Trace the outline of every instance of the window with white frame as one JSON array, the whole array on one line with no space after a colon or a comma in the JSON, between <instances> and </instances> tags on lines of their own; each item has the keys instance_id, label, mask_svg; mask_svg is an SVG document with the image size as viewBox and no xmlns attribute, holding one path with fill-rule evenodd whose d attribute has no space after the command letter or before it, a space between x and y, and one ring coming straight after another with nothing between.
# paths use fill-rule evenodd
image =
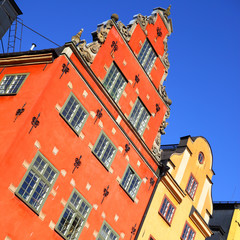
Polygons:
<instances>
[{"instance_id":1,"label":"window with white frame","mask_svg":"<svg viewBox=\"0 0 240 240\"><path fill-rule=\"evenodd\" d=\"M54 184L59 173L57 169L39 152L38 152L34 158L26 173L18 187L16 193L17 196L28 205L31 209L37 213L39 213L48 195Z\"/></svg>"},{"instance_id":2,"label":"window with white frame","mask_svg":"<svg viewBox=\"0 0 240 240\"><path fill-rule=\"evenodd\" d=\"M142 135L145 129L150 118L150 114L145 107L139 98L137 98L137 99L130 114L129 120L134 127L140 135Z\"/></svg>"},{"instance_id":3,"label":"window with white frame","mask_svg":"<svg viewBox=\"0 0 240 240\"><path fill-rule=\"evenodd\" d=\"M159 212L162 217L170 224L171 224L173 217L173 216L175 212L175 207L169 199L165 196L161 205L160 210Z\"/></svg>"},{"instance_id":4,"label":"window with white frame","mask_svg":"<svg viewBox=\"0 0 240 240\"><path fill-rule=\"evenodd\" d=\"M74 189L57 223L55 229L63 238L67 240L71 240L78 239L79 236L87 219L89 215L91 210L91 206L76 189Z\"/></svg>"},{"instance_id":5,"label":"window with white frame","mask_svg":"<svg viewBox=\"0 0 240 240\"><path fill-rule=\"evenodd\" d=\"M102 131L99 136L94 146L93 151L94 154L101 162L108 170L115 156L117 149L110 140L104 132Z\"/></svg>"},{"instance_id":6,"label":"window with white frame","mask_svg":"<svg viewBox=\"0 0 240 240\"><path fill-rule=\"evenodd\" d=\"M186 191L190 196L192 199L194 198L198 184L198 183L195 178L194 178L192 174L191 175L188 182L186 189Z\"/></svg>"},{"instance_id":7,"label":"window with white frame","mask_svg":"<svg viewBox=\"0 0 240 240\"><path fill-rule=\"evenodd\" d=\"M196 234L194 230L192 229L188 223L186 223L182 234L181 237L182 240L193 240Z\"/></svg>"},{"instance_id":8,"label":"window with white frame","mask_svg":"<svg viewBox=\"0 0 240 240\"><path fill-rule=\"evenodd\" d=\"M119 99L127 83L127 81L119 70L115 63L113 62L104 80L103 84L104 86L115 101L118 102Z\"/></svg>"},{"instance_id":9,"label":"window with white frame","mask_svg":"<svg viewBox=\"0 0 240 240\"><path fill-rule=\"evenodd\" d=\"M147 73L149 74L156 60L157 56L151 45L147 39L146 39L138 55L138 59L141 64Z\"/></svg>"},{"instance_id":10,"label":"window with white frame","mask_svg":"<svg viewBox=\"0 0 240 240\"><path fill-rule=\"evenodd\" d=\"M135 198L135 197L140 186L141 180L140 178L132 168L130 165L129 165L126 170L121 182L121 185L130 196L131 198Z\"/></svg>"},{"instance_id":11,"label":"window with white frame","mask_svg":"<svg viewBox=\"0 0 240 240\"><path fill-rule=\"evenodd\" d=\"M112 229L110 225L105 222L104 222L99 233L97 237L97 240L117 240L119 239L119 235Z\"/></svg>"},{"instance_id":12,"label":"window with white frame","mask_svg":"<svg viewBox=\"0 0 240 240\"><path fill-rule=\"evenodd\" d=\"M87 119L88 115L89 115L87 111L82 105L78 99L77 99L73 93L71 93L68 98L61 110L60 114L67 122L76 133L79 134L83 126Z\"/></svg>"},{"instance_id":13,"label":"window with white frame","mask_svg":"<svg viewBox=\"0 0 240 240\"><path fill-rule=\"evenodd\" d=\"M12 95L17 93L25 80L27 78L28 74L24 73L26 74L17 74L5 75L1 81L0 82L0 95Z\"/></svg>"}]
</instances>

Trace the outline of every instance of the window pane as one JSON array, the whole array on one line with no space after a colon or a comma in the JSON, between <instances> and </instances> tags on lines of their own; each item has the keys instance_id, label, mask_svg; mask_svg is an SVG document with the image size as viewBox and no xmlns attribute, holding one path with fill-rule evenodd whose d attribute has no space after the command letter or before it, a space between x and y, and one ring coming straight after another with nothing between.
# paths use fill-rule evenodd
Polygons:
<instances>
[{"instance_id":1,"label":"window pane","mask_svg":"<svg viewBox=\"0 0 240 240\"><path fill-rule=\"evenodd\" d=\"M38 175L36 174L31 170L30 170L25 180L20 188L18 192L25 200L28 200L33 188L34 188L36 184L39 179Z\"/></svg>"},{"instance_id":2,"label":"window pane","mask_svg":"<svg viewBox=\"0 0 240 240\"><path fill-rule=\"evenodd\" d=\"M49 186L41 180L40 180L37 187L36 188L36 189L33 194L29 202L37 211L42 202L44 197L45 197L45 195L49 188Z\"/></svg>"},{"instance_id":3,"label":"window pane","mask_svg":"<svg viewBox=\"0 0 240 240\"><path fill-rule=\"evenodd\" d=\"M129 120L131 123L133 125L140 135L142 135L145 129L150 118L150 115L144 106L139 99L137 99L133 109L130 115Z\"/></svg>"},{"instance_id":4,"label":"window pane","mask_svg":"<svg viewBox=\"0 0 240 240\"><path fill-rule=\"evenodd\" d=\"M51 189L58 175L58 171L49 163L47 159L43 157L43 155L38 152L28 169L28 170L23 179L19 185L15 195L17 195L34 210L37 212L39 212Z\"/></svg>"},{"instance_id":5,"label":"window pane","mask_svg":"<svg viewBox=\"0 0 240 240\"><path fill-rule=\"evenodd\" d=\"M72 196L71 200L70 201L74 206L76 209L77 209L81 200L81 199L75 192Z\"/></svg>"},{"instance_id":6,"label":"window pane","mask_svg":"<svg viewBox=\"0 0 240 240\"><path fill-rule=\"evenodd\" d=\"M165 198L161 208L160 213L164 216L165 216L168 205L168 200Z\"/></svg>"},{"instance_id":7,"label":"window pane","mask_svg":"<svg viewBox=\"0 0 240 240\"><path fill-rule=\"evenodd\" d=\"M108 142L107 138L102 134L99 140L98 141L97 145L94 150L94 154L95 153L97 157L101 159L101 158L106 147Z\"/></svg>"},{"instance_id":8,"label":"window pane","mask_svg":"<svg viewBox=\"0 0 240 240\"><path fill-rule=\"evenodd\" d=\"M110 165L114 157L115 151L116 153L116 148L108 138L105 134L106 133L101 132L100 134L101 134L96 143L95 144L93 151L97 158L108 168Z\"/></svg>"},{"instance_id":9,"label":"window pane","mask_svg":"<svg viewBox=\"0 0 240 240\"><path fill-rule=\"evenodd\" d=\"M109 225L105 222L104 222L98 235L97 240L118 240L119 238L119 237Z\"/></svg>"},{"instance_id":10,"label":"window pane","mask_svg":"<svg viewBox=\"0 0 240 240\"><path fill-rule=\"evenodd\" d=\"M126 174L125 174L122 182L122 186L126 189L128 188L128 184L129 185L134 174L132 170L129 168L128 167Z\"/></svg>"},{"instance_id":11,"label":"window pane","mask_svg":"<svg viewBox=\"0 0 240 240\"><path fill-rule=\"evenodd\" d=\"M134 171L129 167L128 168L125 174L121 183L121 185L127 192L132 198L134 198L136 194L140 184L140 179Z\"/></svg>"},{"instance_id":12,"label":"window pane","mask_svg":"<svg viewBox=\"0 0 240 240\"><path fill-rule=\"evenodd\" d=\"M77 98L74 97L73 94L71 94L63 108L63 109L60 114L63 116L63 117L76 132L79 133L88 115L87 111L84 108L80 103Z\"/></svg>"},{"instance_id":13,"label":"window pane","mask_svg":"<svg viewBox=\"0 0 240 240\"><path fill-rule=\"evenodd\" d=\"M148 41L149 40L146 40L143 45L138 56L138 59L141 64L147 73L149 74L154 64L157 57L157 56L153 49Z\"/></svg>"},{"instance_id":14,"label":"window pane","mask_svg":"<svg viewBox=\"0 0 240 240\"><path fill-rule=\"evenodd\" d=\"M104 80L103 84L106 89L115 101L118 101L127 83L127 82L115 64L116 63L113 63L110 68Z\"/></svg>"},{"instance_id":15,"label":"window pane","mask_svg":"<svg viewBox=\"0 0 240 240\"><path fill-rule=\"evenodd\" d=\"M81 228L83 223L83 219L81 218L79 217L81 216L75 215L74 219L72 223L69 228L68 232L66 236L67 239L71 239L73 240L77 239L77 236Z\"/></svg>"},{"instance_id":16,"label":"window pane","mask_svg":"<svg viewBox=\"0 0 240 240\"><path fill-rule=\"evenodd\" d=\"M187 186L186 191L191 197L192 198L193 198L196 192L196 191L198 184L195 178L191 175L188 182Z\"/></svg>"},{"instance_id":17,"label":"window pane","mask_svg":"<svg viewBox=\"0 0 240 240\"><path fill-rule=\"evenodd\" d=\"M74 210L69 206L68 205L58 225L58 229L61 233L65 235L65 234L67 230L68 227L69 229L70 222L73 217L74 213Z\"/></svg>"},{"instance_id":18,"label":"window pane","mask_svg":"<svg viewBox=\"0 0 240 240\"><path fill-rule=\"evenodd\" d=\"M0 94L13 94L17 93L17 92L25 79L26 79L27 75L28 74L19 74L15 75L8 75L3 78L0 83Z\"/></svg>"},{"instance_id":19,"label":"window pane","mask_svg":"<svg viewBox=\"0 0 240 240\"><path fill-rule=\"evenodd\" d=\"M74 190L70 197L69 201L66 205L64 210L56 226L56 231L59 232L64 239L78 239L79 236L87 219L88 215L90 211L90 206L84 198L75 190Z\"/></svg>"}]
</instances>

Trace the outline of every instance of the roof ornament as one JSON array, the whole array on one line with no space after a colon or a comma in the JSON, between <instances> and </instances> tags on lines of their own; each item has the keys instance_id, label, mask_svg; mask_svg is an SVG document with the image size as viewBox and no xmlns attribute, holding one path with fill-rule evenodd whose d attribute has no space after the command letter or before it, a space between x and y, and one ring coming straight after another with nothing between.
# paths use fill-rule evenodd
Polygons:
<instances>
[{"instance_id":1,"label":"roof ornament","mask_svg":"<svg viewBox=\"0 0 240 240\"><path fill-rule=\"evenodd\" d=\"M170 11L171 7L171 3L168 8L163 12L165 13L163 13L165 18L168 19L169 15L171 14Z\"/></svg>"},{"instance_id":2,"label":"roof ornament","mask_svg":"<svg viewBox=\"0 0 240 240\"><path fill-rule=\"evenodd\" d=\"M119 18L119 16L115 13L111 15L111 19L115 22L117 22Z\"/></svg>"},{"instance_id":3,"label":"roof ornament","mask_svg":"<svg viewBox=\"0 0 240 240\"><path fill-rule=\"evenodd\" d=\"M72 37L71 41L77 46L80 42L81 41L80 38L82 34L83 30L83 27L76 35Z\"/></svg>"}]
</instances>

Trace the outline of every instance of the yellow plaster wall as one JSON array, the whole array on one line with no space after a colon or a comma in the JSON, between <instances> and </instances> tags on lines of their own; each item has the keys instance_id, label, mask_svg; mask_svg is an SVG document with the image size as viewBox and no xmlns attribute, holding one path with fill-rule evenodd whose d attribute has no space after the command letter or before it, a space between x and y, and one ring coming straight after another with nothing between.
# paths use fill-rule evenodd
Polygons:
<instances>
[{"instance_id":1,"label":"yellow plaster wall","mask_svg":"<svg viewBox=\"0 0 240 240\"><path fill-rule=\"evenodd\" d=\"M240 209L235 209L232 219L229 231L227 240L239 240L240 238Z\"/></svg>"},{"instance_id":2,"label":"yellow plaster wall","mask_svg":"<svg viewBox=\"0 0 240 240\"><path fill-rule=\"evenodd\" d=\"M191 172L198 182L198 186L193 201L187 193L180 204L178 203L171 193L165 187L161 181L157 188L148 212L137 240L149 240L150 234L156 240L166 239L171 240L180 239L184 227L186 222L186 220L196 233L195 240L201 240L206 239L189 217L192 206L196 208L198 207L200 197L203 202L201 205L201 216L208 221L208 212L212 215L211 180L213 175L212 166L212 155L210 147L205 138L200 137L193 141L190 137L187 142L188 150L184 150L190 152L190 156L187 162L185 170L181 171L183 175L179 184L182 190L185 191ZM171 225L166 222L158 212L160 208L163 198L166 195L176 208ZM175 153L170 158L176 167L171 170L172 177L175 178L178 172L183 157L185 152L181 153ZM198 163L198 155L200 151L203 152L205 159L203 164ZM206 193L204 198L201 196L204 186L207 187ZM209 180L209 184L203 184Z\"/></svg>"},{"instance_id":3,"label":"yellow plaster wall","mask_svg":"<svg viewBox=\"0 0 240 240\"><path fill-rule=\"evenodd\" d=\"M208 143L204 137L198 137L194 142L189 136L187 143L187 149L181 154L173 154L171 157L172 162L177 166L172 170L171 174L174 179L178 172L181 161L184 155L185 151L190 151L190 156L184 172L180 183L179 184L182 189L185 190L189 179L191 174L195 177L198 182L198 185L196 193L194 197L193 204L196 209L199 205L199 202L203 189L207 177L210 183L207 190L207 195L201 208L200 214L205 218L206 210L211 214L213 210L212 204L211 189L212 184L211 181L213 175L212 166L212 155L210 147ZM198 163L198 158L199 152L203 152L205 158L203 164Z\"/></svg>"},{"instance_id":4,"label":"yellow plaster wall","mask_svg":"<svg viewBox=\"0 0 240 240\"><path fill-rule=\"evenodd\" d=\"M156 240L166 239L171 240L180 239L183 229L187 220L190 225L194 230L196 232L196 236L194 240L201 240L205 239L197 228L194 224L189 218L189 214L192 206L190 197L186 196L183 201L179 205L175 199L162 183L160 183L157 189L154 197L148 212L144 223L140 233L137 240L149 240L150 234ZM165 195L168 197L171 202L175 205L176 209L171 225L166 222L159 213L158 214L163 199Z\"/></svg>"}]
</instances>

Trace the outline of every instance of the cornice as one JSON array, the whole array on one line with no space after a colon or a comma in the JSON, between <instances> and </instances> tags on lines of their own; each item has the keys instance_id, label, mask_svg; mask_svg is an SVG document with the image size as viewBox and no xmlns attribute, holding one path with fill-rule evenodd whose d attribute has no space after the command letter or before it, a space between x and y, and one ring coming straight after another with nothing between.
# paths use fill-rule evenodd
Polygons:
<instances>
[{"instance_id":1,"label":"cornice","mask_svg":"<svg viewBox=\"0 0 240 240\"><path fill-rule=\"evenodd\" d=\"M19 66L27 65L40 64L52 63L54 59L52 53L45 53L43 54L26 55L16 56L7 56L0 58L0 67L4 67Z\"/></svg>"},{"instance_id":2,"label":"cornice","mask_svg":"<svg viewBox=\"0 0 240 240\"><path fill-rule=\"evenodd\" d=\"M213 234L211 230L208 226L207 224L198 212L195 210L190 216L190 218L192 221L200 231L203 234L204 238L210 237Z\"/></svg>"},{"instance_id":3,"label":"cornice","mask_svg":"<svg viewBox=\"0 0 240 240\"><path fill-rule=\"evenodd\" d=\"M185 193L173 178L169 172L166 173L166 174L161 180L164 185L176 200L179 203L181 203L186 194Z\"/></svg>"}]
</instances>

